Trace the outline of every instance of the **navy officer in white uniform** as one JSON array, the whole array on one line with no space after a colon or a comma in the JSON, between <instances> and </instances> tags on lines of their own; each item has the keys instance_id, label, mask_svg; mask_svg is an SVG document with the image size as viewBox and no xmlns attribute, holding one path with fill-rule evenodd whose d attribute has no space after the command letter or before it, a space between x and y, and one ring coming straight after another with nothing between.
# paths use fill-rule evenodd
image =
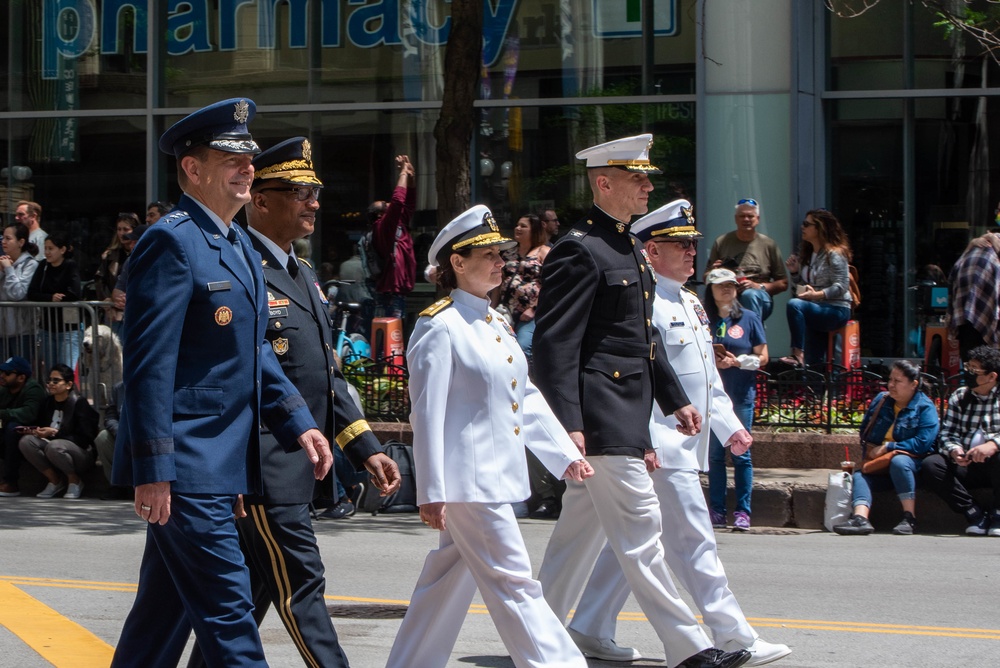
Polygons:
<instances>
[{"instance_id":1,"label":"navy officer in white uniform","mask_svg":"<svg viewBox=\"0 0 1000 668\"><path fill-rule=\"evenodd\" d=\"M660 466L652 472L653 485L661 504L665 555L672 572L692 596L712 634L716 647L730 650L746 648L752 655L746 666L764 665L790 654L788 646L764 642L751 627L731 590L718 554L716 541L698 472L708 470L710 434L740 455L752 444L752 438L736 416L717 370L709 323L704 309L694 292L683 286L694 272L698 241L703 235L697 231L690 202L678 199L637 220L632 226L655 271L657 282L652 321L662 336L665 354L693 404L704 417L703 430L697 435L686 435L677 430L677 419L654 407L649 426ZM611 548L605 545L574 615L569 629L595 643L614 637L617 617L629 594L629 586Z\"/></svg>"},{"instance_id":2,"label":"navy officer in white uniform","mask_svg":"<svg viewBox=\"0 0 1000 668\"><path fill-rule=\"evenodd\" d=\"M137 594L118 643L112 665L142 667L176 666L193 628L208 665L241 668L267 665L253 613L248 572L240 550L234 516L243 514L239 495L261 490L260 424L265 424L286 450L305 449L315 477L321 479L333 463L328 442L318 428L305 401L286 377L265 338L268 314L260 257L232 217L251 198L252 156L260 152L246 126L256 112L252 100L236 98L213 104L182 119L160 136L159 149L176 157L179 184L185 193L175 209L146 231L130 257L130 280L124 320L124 396L112 472L114 485L135 485L135 510L148 524Z\"/></svg>"},{"instance_id":3,"label":"navy officer in white uniform","mask_svg":"<svg viewBox=\"0 0 1000 668\"><path fill-rule=\"evenodd\" d=\"M649 160L652 134L614 140L579 152L576 158L585 160L594 203L589 213L562 237L547 256L543 271L534 338L535 376L539 387L575 443L586 454L597 474L582 485L567 483L562 512L551 537L538 575L546 598L558 618L564 621L582 589L603 546L609 542L626 575L638 602L662 643L669 668L735 668L750 658L745 650L725 653L715 648L674 586L663 552L660 505L646 467L652 463L653 448L648 426L654 398L666 414L674 414L683 432L693 435L700 431L701 415L688 398L661 349L662 339L652 323L655 282L653 269L629 226L633 216L646 213L652 185L648 175L661 173ZM586 636L573 635L579 647L592 658L632 661L639 653L612 644L589 643Z\"/></svg>"},{"instance_id":4,"label":"navy officer in white uniform","mask_svg":"<svg viewBox=\"0 0 1000 668\"><path fill-rule=\"evenodd\" d=\"M407 352L418 504L422 521L441 532L439 547L429 553L388 659L388 668L442 668L447 664L477 587L516 667L586 668L586 661L543 598L540 585L532 576L532 569L511 505L530 496L525 449L526 445L554 475L580 480L594 474L527 375L527 361L508 322L489 306L488 292L501 283L503 263L500 251L517 243L501 236L489 208L478 204L454 219L438 235L430 248L428 261L437 268L437 282L451 294L420 313Z\"/></svg>"}]
</instances>

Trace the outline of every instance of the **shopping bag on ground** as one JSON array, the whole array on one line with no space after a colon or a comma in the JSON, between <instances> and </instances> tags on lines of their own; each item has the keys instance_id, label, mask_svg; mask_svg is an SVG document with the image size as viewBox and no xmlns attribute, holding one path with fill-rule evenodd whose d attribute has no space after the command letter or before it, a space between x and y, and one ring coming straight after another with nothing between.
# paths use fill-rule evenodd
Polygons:
<instances>
[{"instance_id":1,"label":"shopping bag on ground","mask_svg":"<svg viewBox=\"0 0 1000 668\"><path fill-rule=\"evenodd\" d=\"M852 494L853 480L851 474L841 471L829 473L828 486L826 494L824 512L824 526L827 531L832 531L834 526L848 522L852 509Z\"/></svg>"}]
</instances>

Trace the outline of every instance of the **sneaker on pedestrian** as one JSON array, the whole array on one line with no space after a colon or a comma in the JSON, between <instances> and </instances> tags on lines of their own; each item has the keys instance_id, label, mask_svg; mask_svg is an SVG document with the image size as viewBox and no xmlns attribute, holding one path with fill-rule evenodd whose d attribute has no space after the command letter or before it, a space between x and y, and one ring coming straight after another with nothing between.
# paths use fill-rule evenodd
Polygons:
<instances>
[{"instance_id":1,"label":"sneaker on pedestrian","mask_svg":"<svg viewBox=\"0 0 1000 668\"><path fill-rule=\"evenodd\" d=\"M847 523L832 527L834 532L841 535L868 535L874 532L874 528L866 517L854 514L853 513Z\"/></svg>"},{"instance_id":2,"label":"sneaker on pedestrian","mask_svg":"<svg viewBox=\"0 0 1000 668\"><path fill-rule=\"evenodd\" d=\"M634 661L639 660L643 657L636 649L629 647L619 647L612 638L597 638L580 633L568 627L567 632L578 648L585 656L606 661Z\"/></svg>"},{"instance_id":3,"label":"sneaker on pedestrian","mask_svg":"<svg viewBox=\"0 0 1000 668\"><path fill-rule=\"evenodd\" d=\"M734 514L734 520L733 531L745 532L750 530L750 518L749 514L741 511L736 511Z\"/></svg>"},{"instance_id":4,"label":"sneaker on pedestrian","mask_svg":"<svg viewBox=\"0 0 1000 668\"><path fill-rule=\"evenodd\" d=\"M61 482L57 484L49 482L43 490L35 496L38 498L52 498L66 489L66 485Z\"/></svg>"},{"instance_id":5,"label":"sneaker on pedestrian","mask_svg":"<svg viewBox=\"0 0 1000 668\"><path fill-rule=\"evenodd\" d=\"M913 535L915 530L915 517L910 512L905 511L903 517L893 530L892 533L895 535Z\"/></svg>"},{"instance_id":6,"label":"sneaker on pedestrian","mask_svg":"<svg viewBox=\"0 0 1000 668\"><path fill-rule=\"evenodd\" d=\"M992 516L990 527L987 533L987 536L1000 537L1000 512L995 511Z\"/></svg>"},{"instance_id":7,"label":"sneaker on pedestrian","mask_svg":"<svg viewBox=\"0 0 1000 668\"><path fill-rule=\"evenodd\" d=\"M727 528L726 515L725 513L721 513L714 510L710 509L710 515L711 521L713 528L718 528L723 529Z\"/></svg>"},{"instance_id":8,"label":"sneaker on pedestrian","mask_svg":"<svg viewBox=\"0 0 1000 668\"><path fill-rule=\"evenodd\" d=\"M4 483L0 483L0 497L15 497L20 496L19 488L15 485L6 482Z\"/></svg>"},{"instance_id":9,"label":"sneaker on pedestrian","mask_svg":"<svg viewBox=\"0 0 1000 668\"><path fill-rule=\"evenodd\" d=\"M768 664L789 655L793 650L786 645L775 643L769 643L758 637L752 645L746 649L752 656L744 666L758 666ZM728 642L722 649L730 651L741 649L741 645L737 641L733 640Z\"/></svg>"},{"instance_id":10,"label":"sneaker on pedestrian","mask_svg":"<svg viewBox=\"0 0 1000 668\"><path fill-rule=\"evenodd\" d=\"M977 517L970 518L970 523L964 532L968 535L975 535L982 536L987 535L990 529L990 514L982 513Z\"/></svg>"},{"instance_id":11,"label":"sneaker on pedestrian","mask_svg":"<svg viewBox=\"0 0 1000 668\"><path fill-rule=\"evenodd\" d=\"M346 518L354 514L356 510L355 506L348 500L342 498L338 503L319 514L319 519L329 519L334 520Z\"/></svg>"},{"instance_id":12,"label":"sneaker on pedestrian","mask_svg":"<svg viewBox=\"0 0 1000 668\"><path fill-rule=\"evenodd\" d=\"M63 497L65 499L78 499L81 497L84 484L83 484L82 480L80 483L70 483Z\"/></svg>"}]
</instances>

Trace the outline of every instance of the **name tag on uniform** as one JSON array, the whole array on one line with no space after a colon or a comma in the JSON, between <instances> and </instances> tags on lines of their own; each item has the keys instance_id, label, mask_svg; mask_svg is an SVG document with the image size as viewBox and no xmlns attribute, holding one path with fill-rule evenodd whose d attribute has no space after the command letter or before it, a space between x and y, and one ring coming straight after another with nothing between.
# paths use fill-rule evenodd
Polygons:
<instances>
[{"instance_id":1,"label":"name tag on uniform","mask_svg":"<svg viewBox=\"0 0 1000 668\"><path fill-rule=\"evenodd\" d=\"M225 281L221 281L211 282L207 283L207 287L210 292L216 291L231 290L231 282L227 280Z\"/></svg>"},{"instance_id":2,"label":"name tag on uniform","mask_svg":"<svg viewBox=\"0 0 1000 668\"><path fill-rule=\"evenodd\" d=\"M288 307L283 307L281 308L269 308L269 318L286 317L288 316Z\"/></svg>"},{"instance_id":3,"label":"name tag on uniform","mask_svg":"<svg viewBox=\"0 0 1000 668\"><path fill-rule=\"evenodd\" d=\"M675 321L668 323L671 328L681 327L685 327L687 323L683 322L680 322Z\"/></svg>"}]
</instances>

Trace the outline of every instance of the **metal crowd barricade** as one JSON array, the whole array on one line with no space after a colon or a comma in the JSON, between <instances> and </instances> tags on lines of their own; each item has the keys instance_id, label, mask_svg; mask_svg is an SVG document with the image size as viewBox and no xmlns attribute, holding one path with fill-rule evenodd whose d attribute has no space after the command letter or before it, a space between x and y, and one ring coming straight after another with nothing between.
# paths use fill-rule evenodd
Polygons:
<instances>
[{"instance_id":1,"label":"metal crowd barricade","mask_svg":"<svg viewBox=\"0 0 1000 668\"><path fill-rule=\"evenodd\" d=\"M0 360L5 360L14 355L20 356L30 361L34 377L43 384L53 364L60 363L66 364L74 369L80 393L90 400L101 411L112 401L112 387L122 379L121 344L106 325L102 326L106 303L97 301L79 302L23 302L0 302ZM85 348L85 339L91 343Z\"/></svg>"}]
</instances>

